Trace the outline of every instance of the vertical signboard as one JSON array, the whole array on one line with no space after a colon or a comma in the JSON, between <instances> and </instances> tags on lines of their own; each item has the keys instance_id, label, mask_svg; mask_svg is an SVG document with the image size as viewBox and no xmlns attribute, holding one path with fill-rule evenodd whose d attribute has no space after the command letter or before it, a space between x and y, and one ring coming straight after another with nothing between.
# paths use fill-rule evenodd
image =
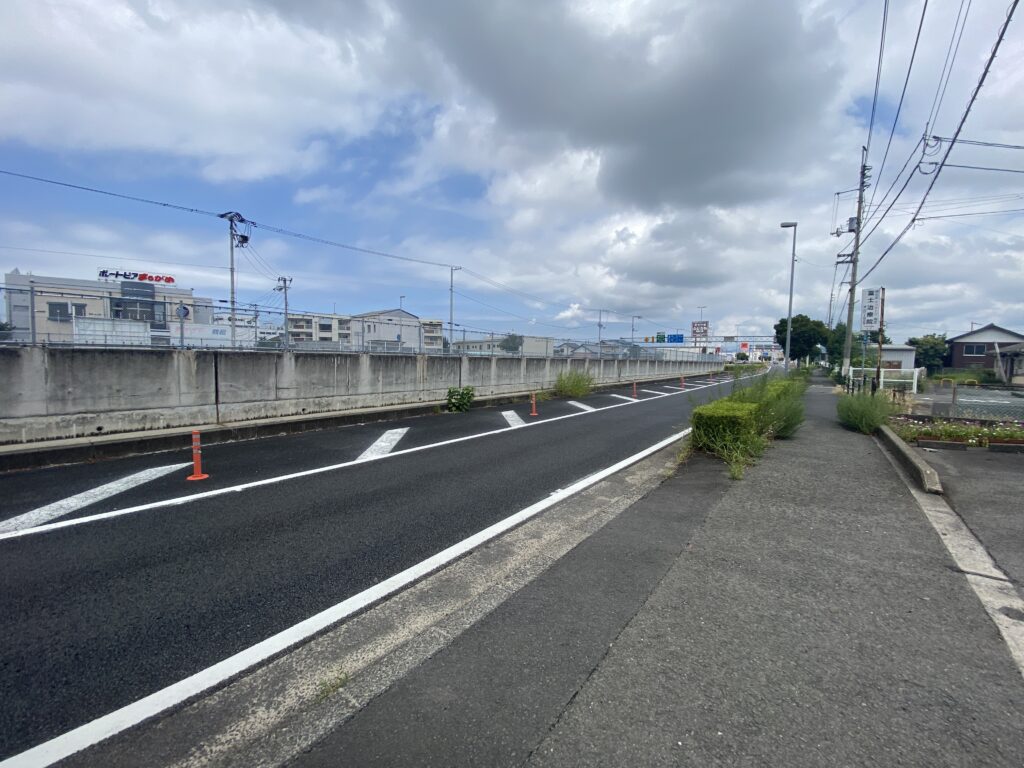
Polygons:
<instances>
[{"instance_id":1,"label":"vertical signboard","mask_svg":"<svg viewBox=\"0 0 1024 768\"><path fill-rule=\"evenodd\" d=\"M861 329L865 331L877 331L880 327L880 318L881 288L863 289L861 300Z\"/></svg>"}]
</instances>

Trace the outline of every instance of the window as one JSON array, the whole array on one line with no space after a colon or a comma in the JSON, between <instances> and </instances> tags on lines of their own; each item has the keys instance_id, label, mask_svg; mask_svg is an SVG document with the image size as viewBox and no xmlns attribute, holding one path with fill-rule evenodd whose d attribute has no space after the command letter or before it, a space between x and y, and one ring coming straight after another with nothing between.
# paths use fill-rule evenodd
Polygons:
<instances>
[{"instance_id":1,"label":"window","mask_svg":"<svg viewBox=\"0 0 1024 768\"><path fill-rule=\"evenodd\" d=\"M84 317L86 313L86 304L73 304L69 302L48 302L48 319L52 321L63 322L70 322L72 314L77 317Z\"/></svg>"},{"instance_id":2,"label":"window","mask_svg":"<svg viewBox=\"0 0 1024 768\"><path fill-rule=\"evenodd\" d=\"M964 344L964 356L984 356L986 353L986 344Z\"/></svg>"}]
</instances>

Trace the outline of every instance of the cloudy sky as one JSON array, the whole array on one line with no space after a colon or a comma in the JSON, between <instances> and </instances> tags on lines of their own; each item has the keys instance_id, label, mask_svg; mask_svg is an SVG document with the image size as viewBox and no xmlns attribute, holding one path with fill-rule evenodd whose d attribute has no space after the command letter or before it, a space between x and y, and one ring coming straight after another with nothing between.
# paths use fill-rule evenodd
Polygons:
<instances>
[{"instance_id":1,"label":"cloudy sky","mask_svg":"<svg viewBox=\"0 0 1024 768\"><path fill-rule=\"evenodd\" d=\"M438 265L455 265L455 314L461 328L595 339L599 309L608 310L604 335L629 337L634 314L638 335L685 329L701 314L718 334L766 334L787 309L791 239L780 221L799 221L794 312L825 320L843 305L834 258L849 242L829 232L855 213L855 188L862 144L866 143L882 20L882 0L431 0L6 0L0 4L0 169L217 212L235 210L255 222ZM228 297L227 225L219 219L0 175L0 268L93 279L101 266L166 272L201 296ZM919 221L868 277L866 286L886 286L890 335L897 341L929 332L958 334L989 321L1024 332L1024 217L1018 212ZM918 166L941 158L940 147L918 148L923 133L953 135L1006 14L1003 0L930 2L902 108L883 164L921 14L921 2L899 0L889 15L876 122L869 149L875 207ZM239 254L239 301L278 305L274 277L292 276L291 305L298 309L355 313L399 305L424 317L448 318L449 267L368 255L255 229L252 252ZM1024 19L1015 19L960 138L1024 146ZM946 167L921 216L1024 209L1024 175ZM907 223L932 178L919 171L862 249L862 272L871 266ZM954 148L949 163L1024 169L1024 151L971 145ZM958 41L947 84L941 85L951 41Z\"/></svg>"}]
</instances>

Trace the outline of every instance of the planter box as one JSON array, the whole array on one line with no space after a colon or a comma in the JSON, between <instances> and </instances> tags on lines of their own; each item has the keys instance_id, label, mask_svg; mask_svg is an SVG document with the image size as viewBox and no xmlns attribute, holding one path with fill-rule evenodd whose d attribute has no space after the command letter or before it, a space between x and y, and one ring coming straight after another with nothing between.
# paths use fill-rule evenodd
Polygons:
<instances>
[{"instance_id":1,"label":"planter box","mask_svg":"<svg viewBox=\"0 0 1024 768\"><path fill-rule=\"evenodd\" d=\"M918 447L925 448L949 450L955 450L966 451L968 447L967 443L962 441L940 440L918 438L917 443Z\"/></svg>"}]
</instances>

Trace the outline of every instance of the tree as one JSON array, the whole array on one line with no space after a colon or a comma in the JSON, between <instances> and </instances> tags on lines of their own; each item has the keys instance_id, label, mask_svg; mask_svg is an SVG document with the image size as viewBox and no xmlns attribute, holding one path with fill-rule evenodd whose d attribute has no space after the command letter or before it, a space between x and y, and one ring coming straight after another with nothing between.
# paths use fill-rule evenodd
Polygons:
<instances>
[{"instance_id":1,"label":"tree","mask_svg":"<svg viewBox=\"0 0 1024 768\"><path fill-rule=\"evenodd\" d=\"M907 345L915 347L915 365L926 367L929 373L940 371L948 356L949 352L945 334L928 334L921 337L908 338Z\"/></svg>"},{"instance_id":2,"label":"tree","mask_svg":"<svg viewBox=\"0 0 1024 768\"><path fill-rule=\"evenodd\" d=\"M0 340L7 340L11 338L11 331L13 330L13 326L7 322L0 322Z\"/></svg>"},{"instance_id":3,"label":"tree","mask_svg":"<svg viewBox=\"0 0 1024 768\"><path fill-rule=\"evenodd\" d=\"M817 345L826 343L829 339L829 332L825 324L819 320L812 320L804 314L798 314L792 318L792 328L790 346L790 359L798 360L815 353ZM774 326L776 342L785 349L786 341L787 319L783 318Z\"/></svg>"},{"instance_id":4,"label":"tree","mask_svg":"<svg viewBox=\"0 0 1024 768\"><path fill-rule=\"evenodd\" d=\"M749 360L749 355L745 352L741 351L736 353L735 357L736 361L740 361L741 362Z\"/></svg>"},{"instance_id":5,"label":"tree","mask_svg":"<svg viewBox=\"0 0 1024 768\"><path fill-rule=\"evenodd\" d=\"M498 348L508 353L518 352L521 348L523 343L523 338L521 335L509 334L498 343Z\"/></svg>"}]
</instances>

